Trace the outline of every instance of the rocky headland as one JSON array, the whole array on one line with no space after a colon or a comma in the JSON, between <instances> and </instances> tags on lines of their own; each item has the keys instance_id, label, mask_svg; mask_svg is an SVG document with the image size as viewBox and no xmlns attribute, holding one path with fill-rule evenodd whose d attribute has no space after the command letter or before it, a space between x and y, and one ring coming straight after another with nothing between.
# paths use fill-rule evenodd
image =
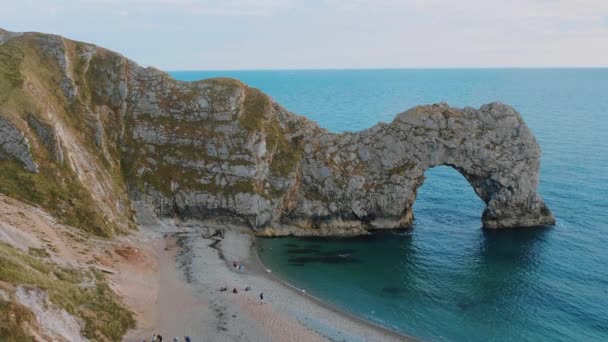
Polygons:
<instances>
[{"instance_id":1,"label":"rocky headland","mask_svg":"<svg viewBox=\"0 0 608 342\"><path fill-rule=\"evenodd\" d=\"M536 191L539 181L540 147L517 111L502 103L492 103L478 108L453 108L444 103L416 107L397 115L391 123L382 123L361 132L337 134L329 132L303 117L291 113L260 91L233 79L212 79L194 82L181 82L154 68L144 68L118 54L94 45L72 41L58 36L33 33L17 34L4 31L0 34L0 131L0 154L14 170L17 166L64 192L67 207L74 206L72 198L80 197L105 234L126 229L132 220L129 200L136 199L153 204L159 215L201 219L220 218L240 221L265 234L320 234L329 235L360 234L369 229L408 227L413 221L412 206L427 169L440 165L450 165L464 176L487 206L482 215L483 226L490 229L540 226L554 223L554 218ZM13 172L0 174L5 182L15 181ZM32 199L27 193L15 195Z\"/></svg>"}]
</instances>

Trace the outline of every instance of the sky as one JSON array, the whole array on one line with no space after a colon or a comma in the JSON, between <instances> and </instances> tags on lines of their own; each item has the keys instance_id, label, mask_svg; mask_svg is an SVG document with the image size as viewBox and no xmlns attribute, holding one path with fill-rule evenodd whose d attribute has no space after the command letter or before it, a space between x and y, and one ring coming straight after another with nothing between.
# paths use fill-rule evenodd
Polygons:
<instances>
[{"instance_id":1,"label":"sky","mask_svg":"<svg viewBox=\"0 0 608 342\"><path fill-rule=\"evenodd\" d=\"M117 51L145 66L153 66L165 70L372 68L524 67L587 67L608 66L608 0L309 0L0 0L0 27L10 31L34 31L59 34L72 39L89 42Z\"/></svg>"}]
</instances>

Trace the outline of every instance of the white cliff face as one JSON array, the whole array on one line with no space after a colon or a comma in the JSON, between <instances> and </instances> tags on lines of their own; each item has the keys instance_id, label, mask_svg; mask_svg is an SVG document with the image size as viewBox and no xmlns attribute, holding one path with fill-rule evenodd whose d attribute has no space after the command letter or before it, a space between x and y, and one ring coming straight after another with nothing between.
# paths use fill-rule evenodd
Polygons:
<instances>
[{"instance_id":1,"label":"white cliff face","mask_svg":"<svg viewBox=\"0 0 608 342\"><path fill-rule=\"evenodd\" d=\"M427 169L440 165L449 165L462 173L486 205L482 220L486 228L529 227L554 223L554 218L537 193L540 162L540 147L518 113L507 105L492 103L478 109L468 108L460 109L441 104L416 107L398 115L390 124L381 123L369 129L354 133L332 134L306 119L289 112L260 91L230 79L214 79L195 82L180 82L153 68L144 68L115 53L86 44L65 41L55 35L37 39L40 49L54 58L61 76L56 82L67 103L84 123L92 143L84 147L74 136L73 127L51 126L33 117L27 122L57 162L71 161L74 156L100 155L112 169L119 162L123 179L119 182L93 170L76 173L88 189L101 195L93 196L104 213L114 204L110 189L126 185L131 198L144 199L155 206L159 214L205 219L218 217L242 220L254 228L272 228L276 234L297 233L338 235L363 233L370 228L394 228L409 226L413 220L412 206ZM0 128L12 133L1 140L3 152L21 161L28 170L36 170L26 137L3 119ZM86 165L101 165L99 161L90 159ZM98 181L83 178L84 174L93 175ZM81 169L81 164L70 162L72 168Z\"/></svg>"}]
</instances>

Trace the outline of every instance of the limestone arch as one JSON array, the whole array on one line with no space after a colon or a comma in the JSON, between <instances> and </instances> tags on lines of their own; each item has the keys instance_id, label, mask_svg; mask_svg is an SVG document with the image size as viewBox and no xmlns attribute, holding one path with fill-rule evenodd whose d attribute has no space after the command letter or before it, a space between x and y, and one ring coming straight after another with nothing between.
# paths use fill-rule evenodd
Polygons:
<instances>
[{"instance_id":1,"label":"limestone arch","mask_svg":"<svg viewBox=\"0 0 608 342\"><path fill-rule=\"evenodd\" d=\"M500 103L485 104L478 110L468 107L459 111L444 104L417 107L398 116L392 124L415 131L423 127L428 134L422 135L422 141L413 142L419 149L420 174L414 184L414 195L412 203L406 203L404 213L413 217L412 209L416 194L424 179L424 173L431 168L439 166L448 166L460 173L467 181L477 195L486 205L481 215L482 227L492 229L541 226L555 223L554 217L537 192L539 180L541 151L539 146L531 132L520 116L513 108ZM411 145L410 138L404 142Z\"/></svg>"},{"instance_id":2,"label":"limestone arch","mask_svg":"<svg viewBox=\"0 0 608 342\"><path fill-rule=\"evenodd\" d=\"M361 224L370 228L395 228L410 226L413 220L413 206L418 188L423 184L425 172L430 168L443 165L451 167L461 173L486 205L481 217L483 227L491 229L539 226L552 224L556 221L537 192L540 167L540 147L519 114L512 108L500 103L487 104L478 109L468 107L463 109L453 108L444 103L432 105L416 107L398 115L390 124L382 123L358 133L329 134L309 144L315 148L305 148L301 170L300 194L289 217L290 221L314 226L355 227Z\"/></svg>"}]
</instances>

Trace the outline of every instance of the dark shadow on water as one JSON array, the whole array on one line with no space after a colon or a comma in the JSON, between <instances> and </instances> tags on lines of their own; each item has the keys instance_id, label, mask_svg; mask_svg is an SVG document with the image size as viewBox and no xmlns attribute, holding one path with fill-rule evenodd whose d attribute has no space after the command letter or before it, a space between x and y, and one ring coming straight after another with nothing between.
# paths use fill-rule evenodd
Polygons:
<instances>
[{"instance_id":1,"label":"dark shadow on water","mask_svg":"<svg viewBox=\"0 0 608 342\"><path fill-rule=\"evenodd\" d=\"M339 249L333 250L323 251L319 249L309 248L291 248L284 251L288 255L302 255L300 254L309 255L313 255L321 257L341 257L346 258L344 257L349 257L353 254L356 253L356 249Z\"/></svg>"},{"instance_id":2,"label":"dark shadow on water","mask_svg":"<svg viewBox=\"0 0 608 342\"><path fill-rule=\"evenodd\" d=\"M287 249L285 253L288 254L318 254L321 252L317 249L309 248L289 248L291 249Z\"/></svg>"},{"instance_id":3,"label":"dark shadow on water","mask_svg":"<svg viewBox=\"0 0 608 342\"><path fill-rule=\"evenodd\" d=\"M389 286L381 288L381 294L395 297L399 297L405 295L408 291L408 289L403 287L394 287Z\"/></svg>"},{"instance_id":4,"label":"dark shadow on water","mask_svg":"<svg viewBox=\"0 0 608 342\"><path fill-rule=\"evenodd\" d=\"M512 263L515 267L525 267L529 264L533 264L536 260L548 233L554 229L550 227L540 227L538 228L526 228L507 230L502 231L498 230L482 230L482 234L478 253L479 259L485 263L504 262Z\"/></svg>"},{"instance_id":5,"label":"dark shadow on water","mask_svg":"<svg viewBox=\"0 0 608 342\"><path fill-rule=\"evenodd\" d=\"M317 254L321 256L333 256L348 257L353 254L357 252L357 250L355 249L339 249L335 250L321 252L320 250Z\"/></svg>"},{"instance_id":6,"label":"dark shadow on water","mask_svg":"<svg viewBox=\"0 0 608 342\"><path fill-rule=\"evenodd\" d=\"M405 232L401 231L379 231L370 236L370 243L373 244L372 248L365 249L365 254L359 252L358 257L365 258L373 257L377 262L369 265L368 275L379 281L374 286L373 291L384 297L403 297L411 294L412 289L417 288L419 280L419 267L420 261L417 255L418 251L414 241L415 235L409 231ZM379 288L375 286L383 286Z\"/></svg>"},{"instance_id":7,"label":"dark shadow on water","mask_svg":"<svg viewBox=\"0 0 608 342\"><path fill-rule=\"evenodd\" d=\"M491 294L493 295L488 295L480 296L473 298L461 298L456 304L459 310L464 311L470 310L480 306L492 304L495 299L496 294Z\"/></svg>"},{"instance_id":8,"label":"dark shadow on water","mask_svg":"<svg viewBox=\"0 0 608 342\"><path fill-rule=\"evenodd\" d=\"M328 256L305 256L301 257L294 257L287 259L290 264L296 263L299 264L309 264L313 263L330 264L349 264L358 263L362 262L359 259L352 257Z\"/></svg>"}]
</instances>

